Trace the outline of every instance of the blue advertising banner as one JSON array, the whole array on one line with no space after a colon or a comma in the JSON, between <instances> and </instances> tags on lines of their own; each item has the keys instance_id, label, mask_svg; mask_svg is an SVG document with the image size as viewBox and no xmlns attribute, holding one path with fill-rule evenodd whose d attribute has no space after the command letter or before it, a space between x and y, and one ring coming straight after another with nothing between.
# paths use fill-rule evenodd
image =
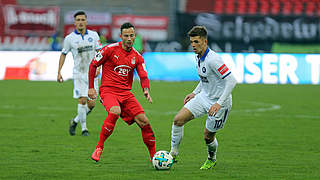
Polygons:
<instances>
[{"instance_id":1,"label":"blue advertising banner","mask_svg":"<svg viewBox=\"0 0 320 180\"><path fill-rule=\"evenodd\" d=\"M227 66L231 69L239 83L252 83L275 84L320 84L319 80L320 78L319 70L320 66L320 54L282 54L260 53L218 53L225 62ZM199 80L196 70L196 61L195 54L191 52L185 53L171 53L149 52L143 54L148 72L149 78L153 80L180 81L195 81Z\"/></svg>"}]
</instances>

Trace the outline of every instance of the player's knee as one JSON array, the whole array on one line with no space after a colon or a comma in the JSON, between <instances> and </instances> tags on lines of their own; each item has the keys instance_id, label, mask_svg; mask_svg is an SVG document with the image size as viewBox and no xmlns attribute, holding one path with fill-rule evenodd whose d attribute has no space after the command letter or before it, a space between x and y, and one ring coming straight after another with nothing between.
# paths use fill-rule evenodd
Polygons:
<instances>
[{"instance_id":1,"label":"player's knee","mask_svg":"<svg viewBox=\"0 0 320 180\"><path fill-rule=\"evenodd\" d=\"M146 114L140 114L136 116L135 119L136 123L141 127L143 127L149 124L149 120L148 119L145 115Z\"/></svg>"},{"instance_id":2,"label":"player's knee","mask_svg":"<svg viewBox=\"0 0 320 180\"><path fill-rule=\"evenodd\" d=\"M140 127L143 127L149 124L149 121L140 121L140 124L139 122Z\"/></svg>"},{"instance_id":3,"label":"player's knee","mask_svg":"<svg viewBox=\"0 0 320 180\"><path fill-rule=\"evenodd\" d=\"M87 98L83 97L80 97L78 101L79 104L85 105L87 102Z\"/></svg>"},{"instance_id":4,"label":"player's knee","mask_svg":"<svg viewBox=\"0 0 320 180\"><path fill-rule=\"evenodd\" d=\"M120 115L121 113L121 108L118 106L114 106L110 108L109 113L116 114L116 115Z\"/></svg>"},{"instance_id":5,"label":"player's knee","mask_svg":"<svg viewBox=\"0 0 320 180\"><path fill-rule=\"evenodd\" d=\"M91 112L93 110L95 106L92 106L88 105L88 107L90 110Z\"/></svg>"},{"instance_id":6,"label":"player's knee","mask_svg":"<svg viewBox=\"0 0 320 180\"><path fill-rule=\"evenodd\" d=\"M182 116L176 115L174 119L174 125L179 126L183 126L185 124L183 118L180 117Z\"/></svg>"},{"instance_id":7,"label":"player's knee","mask_svg":"<svg viewBox=\"0 0 320 180\"><path fill-rule=\"evenodd\" d=\"M207 145L208 144L209 144L213 142L214 140L214 138L206 137L204 137L204 139Z\"/></svg>"},{"instance_id":8,"label":"player's knee","mask_svg":"<svg viewBox=\"0 0 320 180\"><path fill-rule=\"evenodd\" d=\"M204 139L207 145L208 144L209 144L213 142L215 137L215 133L206 132L206 130L204 134Z\"/></svg>"},{"instance_id":9,"label":"player's knee","mask_svg":"<svg viewBox=\"0 0 320 180\"><path fill-rule=\"evenodd\" d=\"M91 101L88 101L88 108L91 110L95 107L96 103Z\"/></svg>"}]
</instances>

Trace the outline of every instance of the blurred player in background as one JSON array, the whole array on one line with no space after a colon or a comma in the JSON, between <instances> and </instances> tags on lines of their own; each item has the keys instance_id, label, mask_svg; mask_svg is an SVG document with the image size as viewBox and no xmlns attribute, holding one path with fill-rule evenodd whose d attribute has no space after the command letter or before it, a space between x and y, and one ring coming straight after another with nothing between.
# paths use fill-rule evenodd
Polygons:
<instances>
[{"instance_id":1,"label":"blurred player in background","mask_svg":"<svg viewBox=\"0 0 320 180\"><path fill-rule=\"evenodd\" d=\"M82 136L88 136L89 134L86 124L86 117L96 105L95 99L88 98L88 74L89 66L97 51L101 49L100 41L97 32L86 29L87 23L87 16L84 11L79 11L74 14L74 19L75 31L66 36L64 42L64 46L59 61L57 80L58 82L62 83L63 79L61 74L61 70L68 52L71 51L74 59L73 78L74 83L73 96L74 98L78 99L78 107L77 116L70 121L69 132L71 136L75 135L76 126L80 122L82 129ZM100 67L95 75L94 83L94 87L98 89L98 75L100 71Z\"/></svg>"},{"instance_id":2,"label":"blurred player in background","mask_svg":"<svg viewBox=\"0 0 320 180\"><path fill-rule=\"evenodd\" d=\"M134 71L135 69L140 78L141 87L142 87L144 95L149 102L152 103L152 99L149 93L149 82L143 57L132 47L136 36L134 26L130 23L123 23L120 29L120 36L122 41L117 43L111 44L102 48L92 61L89 68L89 97L93 99L97 97L97 93L94 87L94 83L93 79L96 73L96 68L102 65L103 72L102 73L101 84L99 93L104 107L108 113L108 115L104 121L100 134L100 138L95 150L91 156L92 160L99 161L104 145L105 140L112 134L117 120L119 116L129 125L136 123L141 128L142 138L149 151L150 158L151 160L156 151L155 144L155 136L143 109L131 91Z\"/></svg>"},{"instance_id":3,"label":"blurred player in background","mask_svg":"<svg viewBox=\"0 0 320 180\"><path fill-rule=\"evenodd\" d=\"M171 146L171 150L170 152L176 162L179 145L182 139L184 132L184 124L195 118L208 114L204 131L204 139L206 143L208 152L208 158L200 169L209 169L215 166L216 162L216 154L218 146L218 142L216 136L216 132L220 129L224 127L230 110L232 106L232 91L236 84L236 80L230 70L219 56L207 46L207 29L203 26L194 26L188 33L194 51L197 55L197 71L200 78L200 82L193 92L185 97L184 102L184 106L175 117L172 127Z\"/></svg>"}]
</instances>

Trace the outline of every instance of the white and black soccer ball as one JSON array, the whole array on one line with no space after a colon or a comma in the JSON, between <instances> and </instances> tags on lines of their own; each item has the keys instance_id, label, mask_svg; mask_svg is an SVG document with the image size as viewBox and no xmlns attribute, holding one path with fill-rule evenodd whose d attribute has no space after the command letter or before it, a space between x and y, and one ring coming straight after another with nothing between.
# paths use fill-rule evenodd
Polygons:
<instances>
[{"instance_id":1,"label":"white and black soccer ball","mask_svg":"<svg viewBox=\"0 0 320 180\"><path fill-rule=\"evenodd\" d=\"M152 159L152 163L155 169L160 170L166 170L170 169L173 163L173 158L169 152L167 151L162 150L157 152L156 152L153 157Z\"/></svg>"}]
</instances>

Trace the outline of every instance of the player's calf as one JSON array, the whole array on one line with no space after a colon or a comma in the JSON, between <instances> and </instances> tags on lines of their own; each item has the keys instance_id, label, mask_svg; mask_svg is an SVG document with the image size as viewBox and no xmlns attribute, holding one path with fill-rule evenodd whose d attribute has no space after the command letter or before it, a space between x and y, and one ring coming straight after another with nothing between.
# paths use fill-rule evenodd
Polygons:
<instances>
[{"instance_id":1,"label":"player's calf","mask_svg":"<svg viewBox=\"0 0 320 180\"><path fill-rule=\"evenodd\" d=\"M155 142L156 141L155 138L153 131L150 125L151 124L148 124L142 127L141 128L142 136L144 144L147 146L150 156L150 159L152 159L153 155L156 153Z\"/></svg>"}]
</instances>

